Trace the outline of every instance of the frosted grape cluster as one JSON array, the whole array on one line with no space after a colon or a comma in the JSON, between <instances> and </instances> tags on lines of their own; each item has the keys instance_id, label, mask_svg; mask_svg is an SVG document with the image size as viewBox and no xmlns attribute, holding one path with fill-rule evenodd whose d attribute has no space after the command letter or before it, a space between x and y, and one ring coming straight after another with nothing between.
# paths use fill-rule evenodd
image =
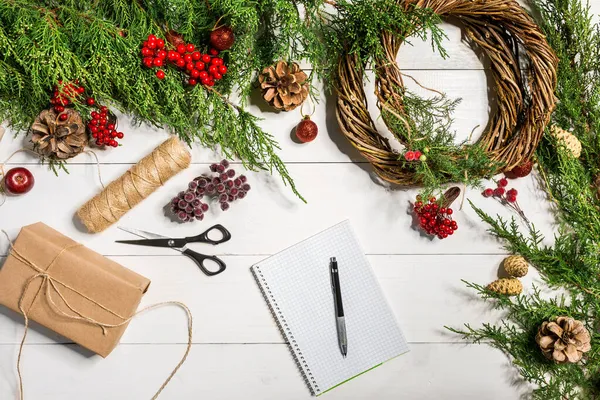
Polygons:
<instances>
[{"instance_id":1,"label":"frosted grape cluster","mask_svg":"<svg viewBox=\"0 0 600 400\"><path fill-rule=\"evenodd\" d=\"M231 203L239 199L243 199L251 189L246 177L243 175L236 176L235 170L231 168L228 160L223 160L218 164L213 164L209 167L212 174L202 175L197 177L188 184L188 189L179 193L171 202L171 210L181 222L191 222L195 220L203 220L205 214L209 209L209 204L202 201L206 198L217 199L221 210L226 211L230 208Z\"/></svg>"}]
</instances>

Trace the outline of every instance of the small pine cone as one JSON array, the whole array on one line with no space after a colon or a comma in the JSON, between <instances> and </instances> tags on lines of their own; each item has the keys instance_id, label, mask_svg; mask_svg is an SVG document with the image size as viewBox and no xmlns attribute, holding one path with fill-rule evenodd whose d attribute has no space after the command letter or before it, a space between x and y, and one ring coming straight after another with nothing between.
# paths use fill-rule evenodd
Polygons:
<instances>
[{"instance_id":1,"label":"small pine cone","mask_svg":"<svg viewBox=\"0 0 600 400\"><path fill-rule=\"evenodd\" d=\"M545 357L557 363L578 363L583 357L583 355L591 350L591 335L582 322L568 316L559 316L556 320L544 321L538 329L536 337L536 341Z\"/></svg>"},{"instance_id":2,"label":"small pine cone","mask_svg":"<svg viewBox=\"0 0 600 400\"><path fill-rule=\"evenodd\" d=\"M520 294L523 290L523 286L519 280L515 278L502 278L490 283L486 288L491 291L496 293L505 295L512 296Z\"/></svg>"},{"instance_id":3,"label":"small pine cone","mask_svg":"<svg viewBox=\"0 0 600 400\"><path fill-rule=\"evenodd\" d=\"M503 264L505 270L508 275L516 278L525 276L528 272L528 264L526 260L521 256L516 255L512 255L504 259Z\"/></svg>"},{"instance_id":4,"label":"small pine cone","mask_svg":"<svg viewBox=\"0 0 600 400\"><path fill-rule=\"evenodd\" d=\"M259 80L261 87L263 96L266 101L277 110L290 111L301 105L307 99L309 92L308 76L302 70L297 63L288 63L284 61L280 61L275 65L265 68L259 76Z\"/></svg>"},{"instance_id":5,"label":"small pine cone","mask_svg":"<svg viewBox=\"0 0 600 400\"><path fill-rule=\"evenodd\" d=\"M576 136L569 132L555 125L551 125L550 130L551 134L558 140L562 142L575 158L579 158L582 150L582 146L580 142Z\"/></svg>"}]
</instances>

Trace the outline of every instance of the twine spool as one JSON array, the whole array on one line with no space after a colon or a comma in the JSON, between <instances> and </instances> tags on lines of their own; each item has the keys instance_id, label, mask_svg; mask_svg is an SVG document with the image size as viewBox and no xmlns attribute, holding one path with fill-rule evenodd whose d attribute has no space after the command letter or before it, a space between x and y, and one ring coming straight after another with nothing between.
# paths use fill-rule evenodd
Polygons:
<instances>
[{"instance_id":1,"label":"twine spool","mask_svg":"<svg viewBox=\"0 0 600 400\"><path fill-rule=\"evenodd\" d=\"M191 155L184 143L176 137L172 137L163 143L118 179L111 183L100 193L81 207L77 212L77 216L90 232L95 233L103 231L117 221L130 210L156 190L172 177L190 165Z\"/></svg>"}]
</instances>

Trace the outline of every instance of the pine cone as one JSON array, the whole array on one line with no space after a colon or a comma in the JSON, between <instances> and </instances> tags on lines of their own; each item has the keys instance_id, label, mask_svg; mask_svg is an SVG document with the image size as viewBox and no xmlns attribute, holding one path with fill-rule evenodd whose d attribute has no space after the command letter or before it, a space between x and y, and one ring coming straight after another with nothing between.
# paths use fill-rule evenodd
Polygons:
<instances>
[{"instance_id":1,"label":"pine cone","mask_svg":"<svg viewBox=\"0 0 600 400\"><path fill-rule=\"evenodd\" d=\"M505 270L508 275L512 277L521 277L525 276L528 272L528 264L526 260L521 256L516 255L512 255L504 259L503 264Z\"/></svg>"},{"instance_id":2,"label":"pine cone","mask_svg":"<svg viewBox=\"0 0 600 400\"><path fill-rule=\"evenodd\" d=\"M520 294L523 290L523 286L519 280L515 278L502 278L490 283L487 287L487 289L493 292L500 294L511 296Z\"/></svg>"},{"instance_id":3,"label":"pine cone","mask_svg":"<svg viewBox=\"0 0 600 400\"><path fill-rule=\"evenodd\" d=\"M309 90L309 86L307 80L307 75L302 71L297 63L288 64L284 61L279 61L276 65L265 68L259 78L264 99L272 106L279 110L289 111L294 109L303 103L308 96Z\"/></svg>"},{"instance_id":4,"label":"pine cone","mask_svg":"<svg viewBox=\"0 0 600 400\"><path fill-rule=\"evenodd\" d=\"M68 116L65 121L59 121L59 114L52 109L41 111L31 128L32 136L31 140L34 145L34 150L42 156L53 159L69 159L81 153L87 144L87 140L86 129L79 113L73 109L67 109L62 113Z\"/></svg>"},{"instance_id":5,"label":"pine cone","mask_svg":"<svg viewBox=\"0 0 600 400\"><path fill-rule=\"evenodd\" d=\"M582 149L582 145L576 136L569 132L553 124L550 129L551 134L558 140L563 142L564 146L570 151L575 158L579 158L581 154Z\"/></svg>"},{"instance_id":6,"label":"pine cone","mask_svg":"<svg viewBox=\"0 0 600 400\"><path fill-rule=\"evenodd\" d=\"M590 351L591 347L590 341L591 337L589 332L585 327L582 322L567 316L560 316L554 321L545 321L539 328L536 337L536 341L547 358L553 360L558 363L576 363L580 361L584 353Z\"/></svg>"}]
</instances>

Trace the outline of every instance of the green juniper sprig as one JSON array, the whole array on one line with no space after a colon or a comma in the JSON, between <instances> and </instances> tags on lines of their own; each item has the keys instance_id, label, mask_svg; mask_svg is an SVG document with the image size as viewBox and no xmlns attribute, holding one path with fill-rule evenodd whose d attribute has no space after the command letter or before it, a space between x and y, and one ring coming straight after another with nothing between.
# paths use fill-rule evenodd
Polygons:
<instances>
[{"instance_id":1,"label":"green juniper sprig","mask_svg":"<svg viewBox=\"0 0 600 400\"><path fill-rule=\"evenodd\" d=\"M600 198L594 182L600 171L600 81L600 28L592 20L588 5L577 0L530 0L535 16L560 60L556 95L560 99L551 122L573 133L581 143L583 150L580 158L576 158L548 133L542 141L536 153L541 186L553 204L557 226L553 246L544 245L542 235L532 226L524 234L514 219L510 222L499 216L493 217L472 205L482 220L488 224L490 233L503 241L505 247L509 252L522 255L538 270L545 284L564 293L557 297L542 296L539 288L533 288L533 293L510 298L494 293L479 285L467 283L495 308L507 313L500 324L483 324L478 329L467 323L463 329L447 328L471 341L488 343L508 354L523 379L535 385L530 393L533 399L600 399ZM582 321L591 333L591 349L579 364L557 364L542 357L534 337L541 322L566 314Z\"/></svg>"}]
</instances>

